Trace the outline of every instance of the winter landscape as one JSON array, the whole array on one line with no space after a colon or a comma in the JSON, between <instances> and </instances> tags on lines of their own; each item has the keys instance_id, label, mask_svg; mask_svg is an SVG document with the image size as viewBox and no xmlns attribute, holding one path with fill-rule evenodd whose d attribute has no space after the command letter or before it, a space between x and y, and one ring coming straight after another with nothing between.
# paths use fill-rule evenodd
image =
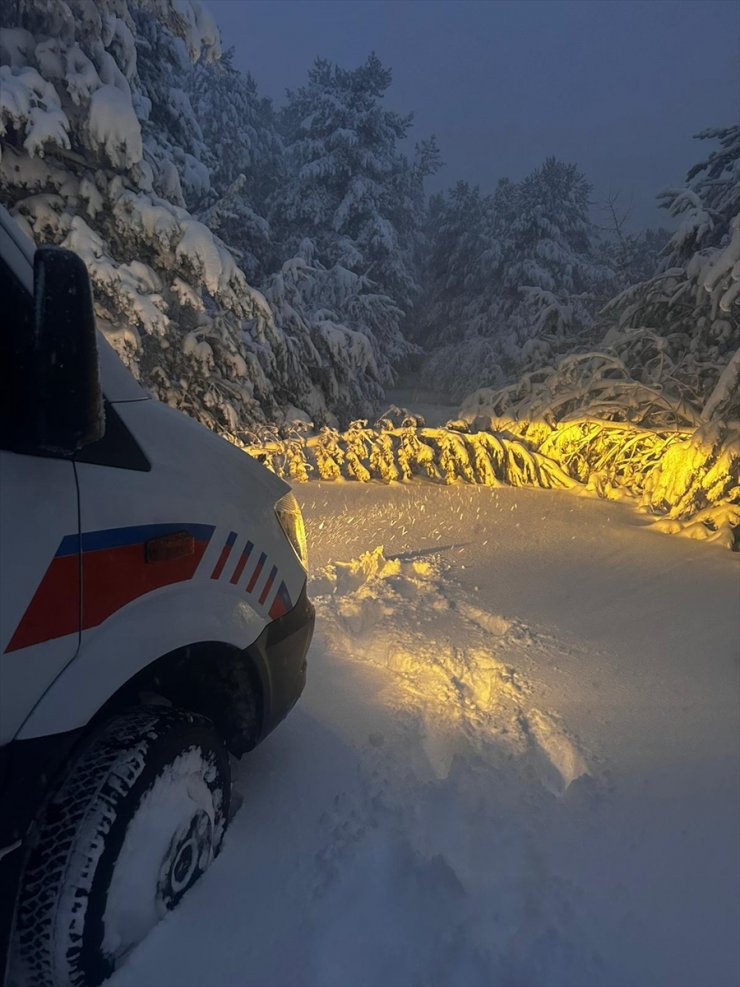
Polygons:
<instances>
[{"instance_id":1,"label":"winter landscape","mask_svg":"<svg viewBox=\"0 0 740 987\"><path fill-rule=\"evenodd\" d=\"M317 57L302 82L277 101L266 97L219 30L218 12L195 0L3 0L0 9L0 201L35 243L68 247L86 261L99 328L135 377L158 399L189 415L291 483L305 516L316 623L305 694L278 732L232 768L239 807L212 867L114 973L111 985L522 985L731 985L740 983L740 132L736 111L711 117L714 95L681 184L655 191L665 225L644 224L618 188L597 201L589 175L555 154L481 185L444 171L445 148L395 108L392 68L375 52L353 65ZM740 53L727 78L738 80Z\"/></svg>"}]
</instances>

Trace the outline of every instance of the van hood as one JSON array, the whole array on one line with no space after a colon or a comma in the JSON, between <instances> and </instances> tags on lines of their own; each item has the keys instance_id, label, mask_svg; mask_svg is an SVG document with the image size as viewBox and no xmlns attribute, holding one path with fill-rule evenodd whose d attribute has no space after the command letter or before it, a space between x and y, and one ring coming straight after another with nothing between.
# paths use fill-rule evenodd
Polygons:
<instances>
[{"instance_id":1,"label":"van hood","mask_svg":"<svg viewBox=\"0 0 740 987\"><path fill-rule=\"evenodd\" d=\"M243 450L217 435L190 417L155 399L115 401L116 411L134 436L156 472L164 471L175 489L201 490L204 497L227 500L235 496L255 501L263 499L270 506L291 489L289 485Z\"/></svg>"}]
</instances>

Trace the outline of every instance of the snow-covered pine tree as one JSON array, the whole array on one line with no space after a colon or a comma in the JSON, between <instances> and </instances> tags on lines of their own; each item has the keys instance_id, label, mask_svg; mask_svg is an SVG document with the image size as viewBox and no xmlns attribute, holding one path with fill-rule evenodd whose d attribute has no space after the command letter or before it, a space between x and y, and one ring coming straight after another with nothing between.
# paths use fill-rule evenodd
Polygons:
<instances>
[{"instance_id":1,"label":"snow-covered pine tree","mask_svg":"<svg viewBox=\"0 0 740 987\"><path fill-rule=\"evenodd\" d=\"M662 390L691 405L706 420L716 418L740 420L740 126L705 130L697 138L719 142L707 159L689 170L685 187L662 192L658 200L680 223L668 243L654 276L622 292L609 306L619 319L619 330L610 334L607 341L617 348L629 369L638 379L657 384Z\"/></svg>"},{"instance_id":2,"label":"snow-covered pine tree","mask_svg":"<svg viewBox=\"0 0 740 987\"><path fill-rule=\"evenodd\" d=\"M467 418L507 416L507 426L571 469L574 463L602 495L627 488L639 493L645 510L665 517L658 523L664 530L740 547L740 126L704 131L699 137L720 142L707 159L690 170L685 188L665 191L658 199L680 220L653 277L619 294L608 308L619 320L594 350L570 354L555 367L524 374L515 384L496 391L485 389L469 396L464 405Z\"/></svg>"},{"instance_id":3,"label":"snow-covered pine tree","mask_svg":"<svg viewBox=\"0 0 740 987\"><path fill-rule=\"evenodd\" d=\"M197 216L230 245L250 283L259 285L279 264L267 216L269 203L284 179L283 149L270 99L260 96L252 75L240 73L233 65L233 50L229 50L217 60L199 61L188 77L188 90L207 150L205 155L210 171L210 192L199 204Z\"/></svg>"},{"instance_id":4,"label":"snow-covered pine tree","mask_svg":"<svg viewBox=\"0 0 740 987\"><path fill-rule=\"evenodd\" d=\"M135 36L137 85L133 89L134 106L140 120L146 157L155 165L154 186L158 193L193 212L207 198L210 188L210 164L200 120L186 91L195 63L213 64L220 59L219 31L206 6L198 0L184 3L125 0L124 8L130 12Z\"/></svg>"},{"instance_id":5,"label":"snow-covered pine tree","mask_svg":"<svg viewBox=\"0 0 740 987\"><path fill-rule=\"evenodd\" d=\"M273 322L263 330L268 344L255 349L279 403L288 417L309 417L317 423L372 414L382 400L379 365L382 350L374 341L400 322L401 313L394 301L380 292L372 280L345 262L349 241L342 245L340 261L328 266L319 258L317 228L312 227L313 240L285 221L284 200L296 183L296 157L286 156L270 102L260 97L252 79L235 71L229 54L220 60L197 65L191 75L190 92L201 123L211 169L211 187L208 203L197 216L229 243L249 280L262 288L273 312ZM406 184L399 188L398 199L414 217L423 204L423 180L434 154L433 145L423 144L412 167L403 172ZM282 231L283 243L275 236L275 225ZM271 201L274 222L267 221ZM322 233L335 235L331 228Z\"/></svg>"},{"instance_id":6,"label":"snow-covered pine tree","mask_svg":"<svg viewBox=\"0 0 740 987\"><path fill-rule=\"evenodd\" d=\"M414 327L414 338L426 347L450 345L473 336L490 336L493 331L497 297L496 275L501 253L494 231L493 197L482 194L479 187L461 181L447 194L434 195L430 200L427 224L429 248L423 273L426 291L419 307Z\"/></svg>"},{"instance_id":7,"label":"snow-covered pine tree","mask_svg":"<svg viewBox=\"0 0 740 987\"><path fill-rule=\"evenodd\" d=\"M509 372L550 358L553 353L575 348L581 335L590 331L596 314L613 290L613 274L598 263L595 245L595 229L589 215L589 184L577 167L550 157L507 196L511 214L502 243L501 287L504 305L504 322L499 328L503 358L507 361Z\"/></svg>"},{"instance_id":8,"label":"snow-covered pine tree","mask_svg":"<svg viewBox=\"0 0 740 987\"><path fill-rule=\"evenodd\" d=\"M245 422L274 411L273 393L254 349L265 345L272 315L263 298L249 286L227 248L184 208L185 198L206 190L208 173L192 152L200 151L202 134L196 127L176 154L176 142L195 120L184 83L192 58L215 56L219 40L213 24L198 2L111 0L22 0L2 8L0 27L0 194L37 242L52 242L73 248L86 260L93 284L99 324L127 364L157 395L221 431L235 431ZM206 176L200 186L193 176Z\"/></svg>"},{"instance_id":9,"label":"snow-covered pine tree","mask_svg":"<svg viewBox=\"0 0 740 987\"><path fill-rule=\"evenodd\" d=\"M427 233L425 228L428 209L428 199L425 187L426 179L436 173L443 163L435 135L430 138L422 140L416 144L413 158L404 162L404 166L396 172L394 192L395 206L392 211L391 219L399 237L406 265L413 272L416 283L410 299L399 298L395 299L406 314L403 325L404 334L408 336L411 329L410 318L414 302L421 293L421 269L428 246Z\"/></svg>"},{"instance_id":10,"label":"snow-covered pine tree","mask_svg":"<svg viewBox=\"0 0 740 987\"><path fill-rule=\"evenodd\" d=\"M548 365L556 355L576 347L593 329L597 312L608 297L614 274L599 258L596 230L589 217L589 185L577 169L551 158L519 184L502 179L493 196L486 196L462 183L430 206L430 246L424 268L425 290L414 321L417 339L429 341L434 347L424 363L425 376L435 379L440 387L460 397L481 384L496 386L514 378L523 368Z\"/></svg>"},{"instance_id":11,"label":"snow-covered pine tree","mask_svg":"<svg viewBox=\"0 0 740 987\"><path fill-rule=\"evenodd\" d=\"M577 414L639 423L654 427L694 427L702 423L740 421L740 126L703 131L698 138L720 143L705 160L689 170L685 187L660 193L659 201L680 221L651 277L619 293L605 308L612 324L597 345L566 355L556 367L546 366L526 372L512 385L471 395L466 404L470 412L554 421ZM740 462L740 452L736 452L734 462Z\"/></svg>"},{"instance_id":12,"label":"snow-covered pine tree","mask_svg":"<svg viewBox=\"0 0 740 987\"><path fill-rule=\"evenodd\" d=\"M462 396L483 379L490 383L501 382L500 355L494 339L501 311L500 276L501 248L495 228L494 198L465 182L460 182L447 193L434 196L430 199L425 230L427 247L421 271L424 289L411 315L412 337L428 354L423 363L423 376L441 390Z\"/></svg>"},{"instance_id":13,"label":"snow-covered pine tree","mask_svg":"<svg viewBox=\"0 0 740 987\"><path fill-rule=\"evenodd\" d=\"M411 119L385 109L381 103L392 78L374 54L362 66L348 71L319 58L309 73L308 84L290 93L281 117L287 154L287 181L275 198L271 218L283 244L283 256L287 259L305 252L304 241L311 240L311 250L322 271L322 284L326 284L326 272L336 280L336 289L330 293L336 301L351 299L351 310L331 308L331 321L368 336L381 381L393 380L393 364L412 349L401 333L401 317L418 289L413 268L413 232L419 223L412 212L418 199L409 194L415 182L424 181L424 167L416 169L398 149L408 130Z\"/></svg>"}]
</instances>

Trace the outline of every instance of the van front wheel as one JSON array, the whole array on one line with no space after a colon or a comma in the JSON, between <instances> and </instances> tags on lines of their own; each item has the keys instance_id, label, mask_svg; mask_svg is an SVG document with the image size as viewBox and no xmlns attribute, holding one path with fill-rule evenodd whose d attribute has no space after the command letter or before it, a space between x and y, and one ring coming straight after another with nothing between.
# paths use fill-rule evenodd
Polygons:
<instances>
[{"instance_id":1,"label":"van front wheel","mask_svg":"<svg viewBox=\"0 0 740 987\"><path fill-rule=\"evenodd\" d=\"M21 885L11 957L11 981L41 987L92 987L107 978L166 912L174 907L219 852L229 811L230 775L228 755L210 720L178 708L147 705L109 720L80 750L62 784L47 805L28 855Z\"/></svg>"}]
</instances>

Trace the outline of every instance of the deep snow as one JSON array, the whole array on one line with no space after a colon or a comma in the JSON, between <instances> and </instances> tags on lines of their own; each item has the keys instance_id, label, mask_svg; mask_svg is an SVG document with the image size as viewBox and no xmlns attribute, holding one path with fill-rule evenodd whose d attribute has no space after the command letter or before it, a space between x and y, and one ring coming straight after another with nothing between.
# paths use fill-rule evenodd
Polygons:
<instances>
[{"instance_id":1,"label":"deep snow","mask_svg":"<svg viewBox=\"0 0 740 987\"><path fill-rule=\"evenodd\" d=\"M722 549L656 534L626 506L544 490L313 482L295 489L305 506L318 620L306 693L284 725L236 768L236 785L245 797L217 861L180 907L151 934L110 982L116 985L461 984L717 985L738 983L738 916L740 558Z\"/></svg>"}]
</instances>

